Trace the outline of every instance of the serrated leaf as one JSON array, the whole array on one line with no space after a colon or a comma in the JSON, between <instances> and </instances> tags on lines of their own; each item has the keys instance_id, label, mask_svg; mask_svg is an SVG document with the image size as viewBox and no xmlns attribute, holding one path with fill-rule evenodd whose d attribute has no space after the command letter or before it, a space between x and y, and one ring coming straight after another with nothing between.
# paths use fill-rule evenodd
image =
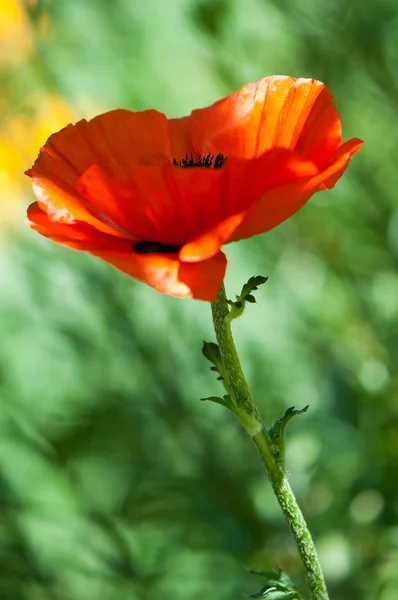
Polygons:
<instances>
[{"instance_id":1,"label":"serrated leaf","mask_svg":"<svg viewBox=\"0 0 398 600\"><path fill-rule=\"evenodd\" d=\"M265 598L268 600L301 600L295 586L288 575L281 570L277 573L272 571L268 572L259 572L251 571L252 574L258 575L265 579L265 586L257 593L250 596L253 598Z\"/></svg>"},{"instance_id":2,"label":"serrated leaf","mask_svg":"<svg viewBox=\"0 0 398 600\"><path fill-rule=\"evenodd\" d=\"M224 395L223 398L214 396L205 398L201 398L201 401L210 401L215 403L220 404L234 411L234 405L230 396L228 395Z\"/></svg>"},{"instance_id":3,"label":"serrated leaf","mask_svg":"<svg viewBox=\"0 0 398 600\"><path fill-rule=\"evenodd\" d=\"M202 349L202 353L208 361L212 363L212 365L210 368L211 371L218 374L217 381L221 381L227 394L231 394L231 388L227 374L225 371L223 364L219 347L216 343L212 342L203 341Z\"/></svg>"},{"instance_id":4,"label":"serrated leaf","mask_svg":"<svg viewBox=\"0 0 398 600\"><path fill-rule=\"evenodd\" d=\"M282 418L276 421L268 433L272 443L274 456L281 465L284 466L284 455L285 439L284 439L286 424L294 417L304 414L308 409L310 405L306 405L302 410L296 410L294 406L288 408Z\"/></svg>"},{"instance_id":5,"label":"serrated leaf","mask_svg":"<svg viewBox=\"0 0 398 600\"><path fill-rule=\"evenodd\" d=\"M249 282L252 287L252 289L257 289L258 286L264 284L268 279L268 277L266 277L259 275L260 276L255 276L250 279L249 278Z\"/></svg>"},{"instance_id":6,"label":"serrated leaf","mask_svg":"<svg viewBox=\"0 0 398 600\"><path fill-rule=\"evenodd\" d=\"M293 417L301 415L308 411L309 405L306 405L302 410L296 410L294 406L288 408L282 418L276 421L273 426L270 430L269 433L271 440L275 440L279 437L283 435L287 424Z\"/></svg>"},{"instance_id":7,"label":"serrated leaf","mask_svg":"<svg viewBox=\"0 0 398 600\"><path fill-rule=\"evenodd\" d=\"M219 348L217 344L212 342L208 342L204 341L202 347L202 352L206 359L214 365L210 367L211 371L219 373L221 379L223 375L222 372L223 367L222 360Z\"/></svg>"},{"instance_id":8,"label":"serrated leaf","mask_svg":"<svg viewBox=\"0 0 398 600\"><path fill-rule=\"evenodd\" d=\"M256 300L252 293L253 291L257 290L259 285L261 285L267 281L269 277L258 276L254 276L249 279L247 283L246 282L242 288L241 293L237 296L235 301L227 300L228 304L230 305L230 309L229 313L226 318L227 321L230 322L234 319L239 317L243 313L245 306L246 302L252 303L256 303Z\"/></svg>"},{"instance_id":9,"label":"serrated leaf","mask_svg":"<svg viewBox=\"0 0 398 600\"><path fill-rule=\"evenodd\" d=\"M294 592L276 590L275 588L263 588L259 593L249 596L252 598L266 598L266 600L300 600L299 596Z\"/></svg>"},{"instance_id":10,"label":"serrated leaf","mask_svg":"<svg viewBox=\"0 0 398 600\"><path fill-rule=\"evenodd\" d=\"M221 362L221 357L219 348L217 344L213 342L211 342L203 341L202 350L203 355L211 362L217 367L217 363Z\"/></svg>"}]
</instances>

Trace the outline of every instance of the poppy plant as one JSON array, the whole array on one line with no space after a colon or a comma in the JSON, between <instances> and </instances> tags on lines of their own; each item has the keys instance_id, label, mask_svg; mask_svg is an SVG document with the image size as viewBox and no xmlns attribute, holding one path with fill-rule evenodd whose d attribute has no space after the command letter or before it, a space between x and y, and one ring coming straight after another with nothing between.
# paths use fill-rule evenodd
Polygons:
<instances>
[{"instance_id":1,"label":"poppy plant","mask_svg":"<svg viewBox=\"0 0 398 600\"><path fill-rule=\"evenodd\" d=\"M136 279L170 295L214 301L225 275L226 257L220 248L225 244L268 231L296 213L315 192L333 187L362 143L358 138L342 143L341 121L327 88L317 80L274 76L244 86L238 91L206 108L194 110L189 117L170 119L156 110L137 112L118 109L66 127L49 138L31 169L26 172L32 179L36 201L28 209L28 223L34 230L60 244L95 255Z\"/></svg>"}]
</instances>

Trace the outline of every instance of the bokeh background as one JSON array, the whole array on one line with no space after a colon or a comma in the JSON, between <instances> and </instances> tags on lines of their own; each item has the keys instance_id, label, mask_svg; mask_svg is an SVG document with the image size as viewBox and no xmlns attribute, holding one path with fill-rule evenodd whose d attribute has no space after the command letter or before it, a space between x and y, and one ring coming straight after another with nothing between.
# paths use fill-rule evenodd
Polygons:
<instances>
[{"instance_id":1,"label":"bokeh background","mask_svg":"<svg viewBox=\"0 0 398 600\"><path fill-rule=\"evenodd\" d=\"M310 405L310 411L289 425L287 456L290 478L317 542L333 600L395 600L398 596L398 320L398 120L398 6L395 1L295 0L0 0L0 599L5 600L204 600L238 600L258 591L263 583L247 570L285 568L300 586L304 582L294 543L282 518L252 444L233 417L220 406L199 402L200 397L221 393L219 385L200 351L202 339L212 340L210 309L205 303L172 299L133 281L91 257L58 247L30 231L24 224L24 210L33 197L24 174L49 134L70 122L119 106L138 110L153 106L171 116L183 115L270 73L319 78L331 89L343 120L345 139L356 136L367 142L335 189L318 195L295 217L269 234L228 247L227 289L232 296L252 274L270 275L269 281L257 295L258 301L237 323L234 330L246 372L267 424L280 417L287 407Z\"/></svg>"}]
</instances>

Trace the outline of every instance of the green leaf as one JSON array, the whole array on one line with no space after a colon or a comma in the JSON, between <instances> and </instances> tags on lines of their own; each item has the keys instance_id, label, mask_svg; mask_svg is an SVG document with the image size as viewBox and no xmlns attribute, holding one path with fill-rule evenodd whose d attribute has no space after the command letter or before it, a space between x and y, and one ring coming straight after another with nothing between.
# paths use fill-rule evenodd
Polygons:
<instances>
[{"instance_id":1,"label":"green leaf","mask_svg":"<svg viewBox=\"0 0 398 600\"><path fill-rule=\"evenodd\" d=\"M252 293L252 292L257 290L259 285L264 284L268 279L268 277L258 276L254 276L249 279L244 285L239 296L236 296L236 301L226 300L230 306L230 311L226 318L229 322L238 317L243 313L246 303L256 303L256 300Z\"/></svg>"},{"instance_id":2,"label":"green leaf","mask_svg":"<svg viewBox=\"0 0 398 600\"><path fill-rule=\"evenodd\" d=\"M294 406L288 408L282 418L276 421L271 429L270 428L269 434L272 440L275 440L284 434L284 431L288 423L293 417L304 414L309 409L309 405L306 405L302 410L296 410Z\"/></svg>"},{"instance_id":3,"label":"green leaf","mask_svg":"<svg viewBox=\"0 0 398 600\"><path fill-rule=\"evenodd\" d=\"M213 364L210 368L210 370L218 374L217 380L222 382L225 389L228 394L232 393L231 392L229 382L223 365L221 356L219 348L217 344L212 342L203 341L202 352L206 359Z\"/></svg>"},{"instance_id":4,"label":"green leaf","mask_svg":"<svg viewBox=\"0 0 398 600\"><path fill-rule=\"evenodd\" d=\"M285 430L286 426L293 417L301 415L308 411L309 405L306 405L302 410L296 410L294 406L288 408L282 418L281 418L274 423L273 427L269 430L268 435L270 436L273 446L273 451L275 456L280 463L284 466L284 446L285 438L284 440Z\"/></svg>"},{"instance_id":5,"label":"green leaf","mask_svg":"<svg viewBox=\"0 0 398 600\"><path fill-rule=\"evenodd\" d=\"M203 355L214 365L210 367L211 371L219 373L220 377L216 379L224 378L223 372L222 374L223 368L222 361L220 351L218 346L216 343L203 341L202 351Z\"/></svg>"},{"instance_id":6,"label":"green leaf","mask_svg":"<svg viewBox=\"0 0 398 600\"><path fill-rule=\"evenodd\" d=\"M235 413L235 407L231 398L229 395L224 395L223 398L213 396L205 398L201 398L201 401L210 401L215 403L220 404L231 410Z\"/></svg>"},{"instance_id":7,"label":"green leaf","mask_svg":"<svg viewBox=\"0 0 398 600\"><path fill-rule=\"evenodd\" d=\"M216 366L221 362L221 356L219 348L217 344L213 342L209 342L203 341L202 352L205 357Z\"/></svg>"},{"instance_id":8,"label":"green leaf","mask_svg":"<svg viewBox=\"0 0 398 600\"><path fill-rule=\"evenodd\" d=\"M260 591L250 596L252 598L265 598L268 600L300 600L300 597L295 586L287 574L281 570L277 573L272 571L268 572L259 572L251 571L252 574L258 575L265 579L265 584Z\"/></svg>"},{"instance_id":9,"label":"green leaf","mask_svg":"<svg viewBox=\"0 0 398 600\"><path fill-rule=\"evenodd\" d=\"M283 591L278 590L275 588L263 588L259 593L251 595L250 597L255 598L265 598L268 600L300 600L299 596L295 592Z\"/></svg>"}]
</instances>

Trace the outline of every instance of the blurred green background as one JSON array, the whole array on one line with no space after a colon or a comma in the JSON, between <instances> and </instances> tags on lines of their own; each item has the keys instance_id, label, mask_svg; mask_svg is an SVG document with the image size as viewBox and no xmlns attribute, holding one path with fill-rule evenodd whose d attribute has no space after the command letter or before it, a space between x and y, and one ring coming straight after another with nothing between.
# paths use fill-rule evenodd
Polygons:
<instances>
[{"instance_id":1,"label":"blurred green background","mask_svg":"<svg viewBox=\"0 0 398 600\"><path fill-rule=\"evenodd\" d=\"M258 301L235 325L236 337L248 378L268 425L290 406L312 405L309 412L289 426L287 450L289 476L314 534L333 600L395 600L398 596L398 379L396 369L398 357L398 207L398 6L395 0L372 2L333 0L70 0L36 1L1 0L0 7L0 516L0 600L238 600L261 589L263 582L246 571L283 567L302 586L302 573L294 544L277 506L254 448L231 414L219 406L199 402L199 398L220 393L220 387L200 352L202 338L212 340L210 309L205 303L172 299L133 281L92 257L63 249L27 229L22 218L33 193L22 171L29 167L47 136L67 123L113 108L156 108L174 117L185 114L270 73L319 78L331 89L343 121L345 139L356 136L367 142L335 189L318 195L295 217L267 235L226 247L229 263L226 287L232 296L252 274L270 275L269 281L257 295Z\"/></svg>"}]
</instances>

